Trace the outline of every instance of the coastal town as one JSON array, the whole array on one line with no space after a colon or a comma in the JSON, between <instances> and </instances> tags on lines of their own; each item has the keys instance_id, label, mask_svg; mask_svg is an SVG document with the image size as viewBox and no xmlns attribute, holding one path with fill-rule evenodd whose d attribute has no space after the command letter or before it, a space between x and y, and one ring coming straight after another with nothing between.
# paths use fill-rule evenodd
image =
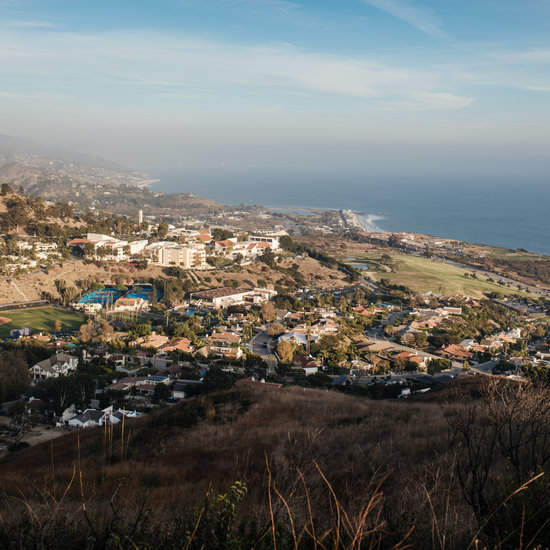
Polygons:
<instances>
[{"instance_id":1,"label":"coastal town","mask_svg":"<svg viewBox=\"0 0 550 550\"><path fill-rule=\"evenodd\" d=\"M357 214L340 210L340 233L321 251L313 245L326 234L292 237L286 230L246 232L238 225L176 224L150 219L140 210L136 220L113 218L110 231L82 230L86 225L73 223L39 235L9 227L15 209L24 210L30 229L35 211L69 219L74 215L58 205L49 205L7 192L3 217L4 283L23 299L0 304L3 355L12 367L2 373L3 448L5 453L38 432L49 438L66 430L120 423L124 417L137 417L197 395L238 384L265 384L327 389L364 397L410 399L419 394L436 391L457 377L490 376L523 379L546 377L550 369L549 308L545 288L515 281L482 281L502 292L450 292L444 282L423 292L395 283L391 277L399 273L398 258L424 258L427 246L438 251L429 261L442 262L446 253L454 262L460 249L463 263L469 261L457 243L420 236L371 233L360 227ZM45 274L55 281L52 289L29 286ZM472 264L462 278L473 283L481 280ZM335 242L354 257L327 254ZM47 318L45 329L36 320ZM361 258L358 249L371 256Z\"/></svg>"}]
</instances>

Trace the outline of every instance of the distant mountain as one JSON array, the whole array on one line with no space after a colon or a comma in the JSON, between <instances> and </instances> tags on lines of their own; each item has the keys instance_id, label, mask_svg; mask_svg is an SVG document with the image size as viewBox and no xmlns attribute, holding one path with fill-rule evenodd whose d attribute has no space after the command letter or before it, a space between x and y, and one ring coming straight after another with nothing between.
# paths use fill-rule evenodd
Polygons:
<instances>
[{"instance_id":1,"label":"distant mountain","mask_svg":"<svg viewBox=\"0 0 550 550\"><path fill-rule=\"evenodd\" d=\"M52 185L68 184L70 180L75 180L71 183L85 183L117 186L123 184L131 186L138 186L146 184L150 181L146 174L123 167L112 161L87 155L82 153L58 148L50 147L13 137L0 135L0 180L10 180L13 185L21 185L30 193L49 196L52 190L47 188Z\"/></svg>"},{"instance_id":2,"label":"distant mountain","mask_svg":"<svg viewBox=\"0 0 550 550\"><path fill-rule=\"evenodd\" d=\"M135 215L139 209L144 209L149 214L156 215L177 216L184 212L188 214L203 214L219 210L224 206L212 200L189 194L177 194L171 195L150 191L147 184L156 180L150 180L148 175L122 166L112 161L73 151L55 148L8 136L0 136L0 183L7 183L14 189L23 188L27 194L42 197L49 200L66 202L86 208L92 208L120 214Z\"/></svg>"}]
</instances>

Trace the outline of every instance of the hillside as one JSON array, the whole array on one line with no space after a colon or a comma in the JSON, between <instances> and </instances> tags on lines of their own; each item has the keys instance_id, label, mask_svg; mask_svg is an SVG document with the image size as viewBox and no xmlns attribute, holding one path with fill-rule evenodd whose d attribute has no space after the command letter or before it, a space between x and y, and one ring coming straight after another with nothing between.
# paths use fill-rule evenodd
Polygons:
<instances>
[{"instance_id":1,"label":"hillside","mask_svg":"<svg viewBox=\"0 0 550 550\"><path fill-rule=\"evenodd\" d=\"M1 463L0 480L6 496L1 504L3 523L0 540L9 541L33 534L40 526L45 548L65 548L103 532L109 540L130 539L134 548L185 548L230 548L255 547L276 548L309 548L312 538L327 548L433 548L464 548L476 538L481 539L480 547L495 547L505 537L517 542L517 528L527 508L523 534L540 543L546 536L547 499L539 500L548 485L543 479L511 497L516 483L508 480L505 457L495 448L486 447L486 439L468 439L479 431L488 437L497 421L490 408L511 398L514 409L526 412L542 395L539 390L526 390L518 403L516 386L487 387L474 377L465 377L465 382L455 381L443 395L454 404L445 406L442 399L425 402L368 401L336 392L247 383L235 389L190 400L115 428L85 430L15 453ZM481 509L468 497L469 477L461 478L461 472L477 469L460 450L467 443L490 459L487 472L489 483L478 488L487 502ZM493 401L475 399L481 394L494 396ZM501 506L507 496L510 506L504 511ZM506 407L500 415L505 421Z\"/></svg>"},{"instance_id":2,"label":"hillside","mask_svg":"<svg viewBox=\"0 0 550 550\"><path fill-rule=\"evenodd\" d=\"M0 183L8 183L13 189L24 188L25 192L33 196L40 196L45 199L68 202L86 208L92 207L101 210L106 210L116 214L135 215L139 209L146 209L150 215L180 215L185 208L186 213L199 214L219 210L223 205L212 200L186 193L170 195L151 192L146 185L152 181L148 175L121 166L114 162L73 151L47 147L8 136L0 136Z\"/></svg>"},{"instance_id":3,"label":"hillside","mask_svg":"<svg viewBox=\"0 0 550 550\"><path fill-rule=\"evenodd\" d=\"M65 149L50 147L9 136L0 136L0 177L4 178L10 176L15 178L12 183L25 186L25 182L44 187L50 178L69 179L93 184L128 185L139 185L145 183L149 178L146 174L126 168L112 161ZM35 188L32 193L44 194L40 188Z\"/></svg>"}]
</instances>

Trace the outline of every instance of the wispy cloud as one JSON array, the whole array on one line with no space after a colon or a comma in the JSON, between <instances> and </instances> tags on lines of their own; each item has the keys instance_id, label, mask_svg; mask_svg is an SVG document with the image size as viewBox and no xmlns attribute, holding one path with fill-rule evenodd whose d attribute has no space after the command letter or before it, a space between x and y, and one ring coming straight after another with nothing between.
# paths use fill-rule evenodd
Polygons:
<instances>
[{"instance_id":1,"label":"wispy cloud","mask_svg":"<svg viewBox=\"0 0 550 550\"><path fill-rule=\"evenodd\" d=\"M46 103L57 102L64 102L74 100L74 96L66 94L47 92L25 93L13 92L4 90L0 90L0 98L14 100L29 102L42 102Z\"/></svg>"},{"instance_id":2,"label":"wispy cloud","mask_svg":"<svg viewBox=\"0 0 550 550\"><path fill-rule=\"evenodd\" d=\"M0 27L30 28L36 28L53 29L57 27L54 24L49 22L35 20L5 20L0 22Z\"/></svg>"},{"instance_id":3,"label":"wispy cloud","mask_svg":"<svg viewBox=\"0 0 550 550\"><path fill-rule=\"evenodd\" d=\"M524 89L531 91L540 92L550 92L550 86L536 86L526 85L528 86L524 86Z\"/></svg>"},{"instance_id":4,"label":"wispy cloud","mask_svg":"<svg viewBox=\"0 0 550 550\"><path fill-rule=\"evenodd\" d=\"M428 35L438 38L443 38L447 36L440 27L440 22L431 9L425 6L414 3L408 0L362 0L365 4L385 12L409 24Z\"/></svg>"},{"instance_id":5,"label":"wispy cloud","mask_svg":"<svg viewBox=\"0 0 550 550\"><path fill-rule=\"evenodd\" d=\"M302 4L288 0L180 0L180 5L187 7L191 6L198 7L203 9L208 8L219 10L233 10L245 15L260 16L289 20L298 18L302 20L306 14Z\"/></svg>"},{"instance_id":6,"label":"wispy cloud","mask_svg":"<svg viewBox=\"0 0 550 550\"><path fill-rule=\"evenodd\" d=\"M550 49L534 49L529 51L510 53L500 53L495 55L495 58L504 63L517 64L550 64Z\"/></svg>"},{"instance_id":7,"label":"wispy cloud","mask_svg":"<svg viewBox=\"0 0 550 550\"><path fill-rule=\"evenodd\" d=\"M391 65L367 58L313 52L283 44L256 46L242 46L174 35L141 32L109 33L90 35L59 32L50 33L46 42L37 34L19 35L15 32L0 34L0 55L5 73L22 78L36 78L37 82L69 82L85 95L88 82L96 89L106 88L114 93L138 87L145 92L178 94L196 96L195 89L208 89L227 96L244 97L254 93L271 103L274 95L286 92L288 102L292 103L292 94L311 93L323 98L340 97L355 98L360 101L379 101L414 103L417 109L461 108L470 104L472 100L453 89L451 76L440 71L420 70Z\"/></svg>"}]
</instances>

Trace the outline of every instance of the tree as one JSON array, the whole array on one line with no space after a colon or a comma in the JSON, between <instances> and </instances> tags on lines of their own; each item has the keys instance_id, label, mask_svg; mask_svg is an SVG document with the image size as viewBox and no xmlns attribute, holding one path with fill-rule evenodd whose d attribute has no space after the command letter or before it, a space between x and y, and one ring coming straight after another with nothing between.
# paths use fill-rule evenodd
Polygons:
<instances>
[{"instance_id":1,"label":"tree","mask_svg":"<svg viewBox=\"0 0 550 550\"><path fill-rule=\"evenodd\" d=\"M5 196L9 194L13 194L13 190L8 183L2 183L0 193L1 196Z\"/></svg>"},{"instance_id":2,"label":"tree","mask_svg":"<svg viewBox=\"0 0 550 550\"><path fill-rule=\"evenodd\" d=\"M114 329L105 319L101 319L99 323L98 332L100 337L106 340L107 340L111 339L114 333Z\"/></svg>"},{"instance_id":3,"label":"tree","mask_svg":"<svg viewBox=\"0 0 550 550\"><path fill-rule=\"evenodd\" d=\"M95 253L95 249L94 245L90 243L86 243L83 248L83 255L86 257L90 257L94 255Z\"/></svg>"},{"instance_id":4,"label":"tree","mask_svg":"<svg viewBox=\"0 0 550 550\"><path fill-rule=\"evenodd\" d=\"M265 379L267 375L268 367L267 363L258 355L254 354L248 354L244 362L244 371L247 376L254 377L260 380Z\"/></svg>"},{"instance_id":5,"label":"tree","mask_svg":"<svg viewBox=\"0 0 550 550\"><path fill-rule=\"evenodd\" d=\"M229 239L234 237L234 235L232 231L219 228L214 228L211 232L212 239L215 241L221 241Z\"/></svg>"},{"instance_id":6,"label":"tree","mask_svg":"<svg viewBox=\"0 0 550 550\"><path fill-rule=\"evenodd\" d=\"M275 313L275 308L272 302L266 302L262 304L261 311L261 316L264 322L270 322L274 319Z\"/></svg>"},{"instance_id":7,"label":"tree","mask_svg":"<svg viewBox=\"0 0 550 550\"><path fill-rule=\"evenodd\" d=\"M13 351L5 351L0 354L0 402L6 400L15 399L30 388L30 379L27 362L22 352L18 350Z\"/></svg>"},{"instance_id":8,"label":"tree","mask_svg":"<svg viewBox=\"0 0 550 550\"><path fill-rule=\"evenodd\" d=\"M171 391L169 386L163 383L158 383L155 387L152 399L154 403L158 403L162 401L168 401L171 396Z\"/></svg>"},{"instance_id":9,"label":"tree","mask_svg":"<svg viewBox=\"0 0 550 550\"><path fill-rule=\"evenodd\" d=\"M169 226L167 222L162 222L158 225L157 234L158 238L162 240L162 239L166 238L169 228Z\"/></svg>"},{"instance_id":10,"label":"tree","mask_svg":"<svg viewBox=\"0 0 550 550\"><path fill-rule=\"evenodd\" d=\"M267 333L268 335L273 337L282 335L285 331L285 327L280 323L271 323L267 328Z\"/></svg>"},{"instance_id":11,"label":"tree","mask_svg":"<svg viewBox=\"0 0 550 550\"><path fill-rule=\"evenodd\" d=\"M89 320L88 323L81 325L79 332L79 338L81 342L86 343L91 341L95 336L96 332L91 320Z\"/></svg>"},{"instance_id":12,"label":"tree","mask_svg":"<svg viewBox=\"0 0 550 550\"><path fill-rule=\"evenodd\" d=\"M285 340L281 340L276 346L276 350L281 362L286 363L290 363L294 356L297 349L297 344L294 339L287 339Z\"/></svg>"},{"instance_id":13,"label":"tree","mask_svg":"<svg viewBox=\"0 0 550 550\"><path fill-rule=\"evenodd\" d=\"M152 327L150 323L139 323L134 326L132 330L132 334L134 338L138 338L144 336L150 335L152 331Z\"/></svg>"},{"instance_id":14,"label":"tree","mask_svg":"<svg viewBox=\"0 0 550 550\"><path fill-rule=\"evenodd\" d=\"M62 324L61 321L57 320L55 320L54 325L54 332L58 333L59 332L60 332L62 328Z\"/></svg>"},{"instance_id":15,"label":"tree","mask_svg":"<svg viewBox=\"0 0 550 550\"><path fill-rule=\"evenodd\" d=\"M235 380L235 374L224 372L218 365L212 365L204 376L203 381L202 388L204 392L218 391L220 390L229 389L233 384Z\"/></svg>"},{"instance_id":16,"label":"tree","mask_svg":"<svg viewBox=\"0 0 550 550\"><path fill-rule=\"evenodd\" d=\"M275 257L271 248L272 247L266 247L264 250L263 254L259 257L260 260L270 267L274 267L275 263Z\"/></svg>"},{"instance_id":17,"label":"tree","mask_svg":"<svg viewBox=\"0 0 550 550\"><path fill-rule=\"evenodd\" d=\"M421 331L414 334L414 343L417 348L422 348L426 347L428 342L427 339L427 335L425 332Z\"/></svg>"}]
</instances>

